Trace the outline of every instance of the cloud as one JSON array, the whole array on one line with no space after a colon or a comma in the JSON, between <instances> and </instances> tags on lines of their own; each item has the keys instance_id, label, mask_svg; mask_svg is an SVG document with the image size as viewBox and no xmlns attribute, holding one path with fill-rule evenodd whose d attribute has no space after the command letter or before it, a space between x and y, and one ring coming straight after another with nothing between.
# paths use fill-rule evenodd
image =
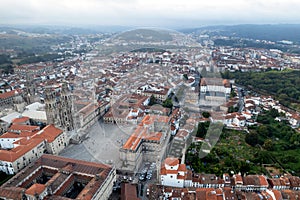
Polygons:
<instances>
[{"instance_id":1,"label":"cloud","mask_svg":"<svg viewBox=\"0 0 300 200\"><path fill-rule=\"evenodd\" d=\"M284 23L293 22L299 19L300 15L297 8L300 8L300 1L296 0L267 0L263 1L259 0L211 0L207 1L191 0L180 1L176 0L102 0L20 0L2 0L0 10L0 23L36 23L59 24L88 24L111 25L156 25L158 26L172 24L176 24L180 25L188 23L240 23Z\"/></svg>"}]
</instances>

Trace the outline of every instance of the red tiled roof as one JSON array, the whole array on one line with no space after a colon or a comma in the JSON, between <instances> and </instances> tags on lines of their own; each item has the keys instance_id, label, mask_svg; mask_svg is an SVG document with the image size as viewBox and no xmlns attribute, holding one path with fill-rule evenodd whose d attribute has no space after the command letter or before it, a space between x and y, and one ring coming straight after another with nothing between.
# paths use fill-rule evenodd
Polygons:
<instances>
[{"instance_id":1,"label":"red tiled roof","mask_svg":"<svg viewBox=\"0 0 300 200\"><path fill-rule=\"evenodd\" d=\"M36 183L34 184L29 188L27 189L25 193L29 195L34 196L35 194L39 194L38 195L42 193L44 191L45 191L46 188L45 185Z\"/></svg>"},{"instance_id":2,"label":"red tiled roof","mask_svg":"<svg viewBox=\"0 0 300 200\"><path fill-rule=\"evenodd\" d=\"M19 117L21 118L16 118L12 120L12 123L15 124L20 124L24 123L29 120L29 117Z\"/></svg>"},{"instance_id":3,"label":"red tiled roof","mask_svg":"<svg viewBox=\"0 0 300 200\"><path fill-rule=\"evenodd\" d=\"M24 138L20 140L15 142L15 143L20 144L20 145L8 151L9 150L0 150L0 160L11 162L15 161L16 160L32 149L37 146L44 141L42 140L44 139L39 138L27 140L28 139Z\"/></svg>"},{"instance_id":4,"label":"red tiled roof","mask_svg":"<svg viewBox=\"0 0 300 200\"><path fill-rule=\"evenodd\" d=\"M261 175L259 177L260 185L263 186L268 186L269 185L265 176Z\"/></svg>"},{"instance_id":5,"label":"red tiled roof","mask_svg":"<svg viewBox=\"0 0 300 200\"><path fill-rule=\"evenodd\" d=\"M280 191L276 190L272 190L272 191L274 194L276 200L278 200L283 199Z\"/></svg>"},{"instance_id":6,"label":"red tiled roof","mask_svg":"<svg viewBox=\"0 0 300 200\"><path fill-rule=\"evenodd\" d=\"M36 138L41 138L47 140L47 142L51 142L50 143L54 141L56 137L57 138L62 132L63 134L63 131L61 129L57 128L52 124L50 124L40 131L33 137Z\"/></svg>"},{"instance_id":7,"label":"red tiled roof","mask_svg":"<svg viewBox=\"0 0 300 200\"><path fill-rule=\"evenodd\" d=\"M149 132L149 128L146 126L144 125L150 125L156 122L168 123L170 119L169 117L163 116L150 115L146 115L141 122L134 131L135 132L131 135L123 146L123 150L124 149L136 150L142 140L142 139L149 140L158 141L161 139L162 135L162 133L160 132L153 132L147 133Z\"/></svg>"},{"instance_id":8,"label":"red tiled roof","mask_svg":"<svg viewBox=\"0 0 300 200\"><path fill-rule=\"evenodd\" d=\"M2 93L0 93L0 99L4 99L12 97L21 92L21 90L13 90L8 92Z\"/></svg>"},{"instance_id":9,"label":"red tiled roof","mask_svg":"<svg viewBox=\"0 0 300 200\"><path fill-rule=\"evenodd\" d=\"M136 185L134 185L127 183L123 183L121 189L121 200L139 200L141 199L137 197L137 194Z\"/></svg>"},{"instance_id":10,"label":"red tiled roof","mask_svg":"<svg viewBox=\"0 0 300 200\"><path fill-rule=\"evenodd\" d=\"M25 131L32 132L40 129L40 127L38 126L25 125L19 124L12 124L8 129L8 131L14 132L15 131Z\"/></svg>"},{"instance_id":11,"label":"red tiled roof","mask_svg":"<svg viewBox=\"0 0 300 200\"><path fill-rule=\"evenodd\" d=\"M24 189L23 188L15 187L5 187L7 188L0 187L0 197L5 197L9 199L22 199L23 193L24 193Z\"/></svg>"},{"instance_id":12,"label":"red tiled roof","mask_svg":"<svg viewBox=\"0 0 300 200\"><path fill-rule=\"evenodd\" d=\"M39 131L37 130L33 132L22 131L19 133L7 132L0 136L0 138L18 138L31 137L37 133Z\"/></svg>"},{"instance_id":13,"label":"red tiled roof","mask_svg":"<svg viewBox=\"0 0 300 200\"><path fill-rule=\"evenodd\" d=\"M199 200L217 200L217 197L215 189L211 188L197 188L196 191L196 199Z\"/></svg>"},{"instance_id":14,"label":"red tiled roof","mask_svg":"<svg viewBox=\"0 0 300 200\"><path fill-rule=\"evenodd\" d=\"M235 174L235 183L236 185L238 181L239 182L243 184L243 180L242 176L237 174L236 176Z\"/></svg>"},{"instance_id":15,"label":"red tiled roof","mask_svg":"<svg viewBox=\"0 0 300 200\"><path fill-rule=\"evenodd\" d=\"M32 185L28 190L27 188L26 194L34 195L39 194L44 191L45 187L49 187L52 191L61 186L63 187L56 193L61 193L63 189L71 187L74 176L76 180L82 181L87 184L76 198L77 199L83 199L88 200L94 198L97 193L106 180L108 176L112 173L114 169L110 166L98 163L84 161L46 154L43 154L38 160L33 163L23 171L14 176L9 182L1 187L5 187L6 193L2 193L2 189L0 186L0 197L8 197L7 192L16 193L11 186L17 185L26 178L30 179L33 171L37 168L42 167L48 174L51 170L53 171L49 173L53 176L45 185L40 184L36 184ZM70 181L64 182L69 175L61 172L61 170L72 170L76 175L72 175ZM46 197L45 199L70 199L65 197L54 194L50 197ZM26 189L20 188L29 186L34 179L32 179L24 185L21 184L19 187L24 193ZM22 199L19 195L11 198L12 199ZM85 175L77 175L78 174L87 174ZM17 193L19 188L16 188ZM40 171L34 173L40 173Z\"/></svg>"},{"instance_id":16,"label":"red tiled roof","mask_svg":"<svg viewBox=\"0 0 300 200\"><path fill-rule=\"evenodd\" d=\"M179 164L179 162L178 158L171 158L169 157L165 159L165 164L169 165L170 166L175 166Z\"/></svg>"},{"instance_id":17,"label":"red tiled roof","mask_svg":"<svg viewBox=\"0 0 300 200\"><path fill-rule=\"evenodd\" d=\"M184 164L179 164L178 171L186 171L187 169L186 170L186 165Z\"/></svg>"}]
</instances>

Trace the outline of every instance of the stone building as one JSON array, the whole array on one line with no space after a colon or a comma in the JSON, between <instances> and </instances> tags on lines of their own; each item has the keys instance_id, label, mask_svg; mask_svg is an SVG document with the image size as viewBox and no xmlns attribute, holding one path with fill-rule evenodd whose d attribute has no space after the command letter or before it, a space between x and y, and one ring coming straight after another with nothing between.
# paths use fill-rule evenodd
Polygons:
<instances>
[{"instance_id":1,"label":"stone building","mask_svg":"<svg viewBox=\"0 0 300 200\"><path fill-rule=\"evenodd\" d=\"M0 188L0 199L18 199L31 200L54 199L63 199L67 200L72 199L77 199L92 200L90 199L104 200L108 199L112 191L114 183L116 179L116 172L115 168L107 165L97 163L89 162L45 154L36 161L30 164L23 170L17 174L3 185Z\"/></svg>"},{"instance_id":2,"label":"stone building","mask_svg":"<svg viewBox=\"0 0 300 200\"><path fill-rule=\"evenodd\" d=\"M53 124L59 127L60 127L66 131L71 131L75 129L74 115L72 101L72 97L71 92L66 83L62 84L61 88L47 87L45 90L45 107L47 118L47 123L49 124Z\"/></svg>"},{"instance_id":3,"label":"stone building","mask_svg":"<svg viewBox=\"0 0 300 200\"><path fill-rule=\"evenodd\" d=\"M123 163L123 169L131 171L138 170L142 163L142 161L153 162L157 162L158 157L162 158L166 150L162 147L169 141L170 135L170 117L166 116L150 115L146 115L141 122L136 128L130 137L120 149L120 158Z\"/></svg>"}]
</instances>

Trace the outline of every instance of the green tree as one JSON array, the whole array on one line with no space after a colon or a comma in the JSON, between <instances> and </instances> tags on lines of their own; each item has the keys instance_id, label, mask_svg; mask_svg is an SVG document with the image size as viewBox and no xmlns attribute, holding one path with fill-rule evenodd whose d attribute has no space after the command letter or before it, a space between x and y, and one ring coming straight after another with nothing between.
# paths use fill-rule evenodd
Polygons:
<instances>
[{"instance_id":1,"label":"green tree","mask_svg":"<svg viewBox=\"0 0 300 200\"><path fill-rule=\"evenodd\" d=\"M272 108L269 112L270 112L270 115L274 118L281 116L280 115L278 111L276 109Z\"/></svg>"},{"instance_id":2,"label":"green tree","mask_svg":"<svg viewBox=\"0 0 300 200\"><path fill-rule=\"evenodd\" d=\"M248 144L252 146L256 146L258 143L258 134L255 132L251 132L247 134L246 135L245 140Z\"/></svg>"},{"instance_id":3,"label":"green tree","mask_svg":"<svg viewBox=\"0 0 300 200\"><path fill-rule=\"evenodd\" d=\"M202 115L204 118L209 118L210 117L210 113L208 112L203 112Z\"/></svg>"},{"instance_id":4,"label":"green tree","mask_svg":"<svg viewBox=\"0 0 300 200\"><path fill-rule=\"evenodd\" d=\"M152 94L149 101L149 104L147 105L151 106L155 104L156 102L156 100L154 96Z\"/></svg>"},{"instance_id":5,"label":"green tree","mask_svg":"<svg viewBox=\"0 0 300 200\"><path fill-rule=\"evenodd\" d=\"M238 112L239 111L239 107L235 107L231 106L228 108L228 113Z\"/></svg>"},{"instance_id":6,"label":"green tree","mask_svg":"<svg viewBox=\"0 0 300 200\"><path fill-rule=\"evenodd\" d=\"M273 148L273 143L271 139L267 139L267 141L266 139L263 145L263 148L269 151L271 151L275 148Z\"/></svg>"},{"instance_id":7,"label":"green tree","mask_svg":"<svg viewBox=\"0 0 300 200\"><path fill-rule=\"evenodd\" d=\"M230 98L236 97L237 95L237 93L232 89L231 88Z\"/></svg>"},{"instance_id":8,"label":"green tree","mask_svg":"<svg viewBox=\"0 0 300 200\"><path fill-rule=\"evenodd\" d=\"M188 75L186 74L184 74L183 77L185 80L188 80Z\"/></svg>"},{"instance_id":9,"label":"green tree","mask_svg":"<svg viewBox=\"0 0 300 200\"><path fill-rule=\"evenodd\" d=\"M268 137L269 135L268 127L264 125L260 125L257 129L258 134L264 137Z\"/></svg>"},{"instance_id":10,"label":"green tree","mask_svg":"<svg viewBox=\"0 0 300 200\"><path fill-rule=\"evenodd\" d=\"M210 124L210 122L200 122L199 124L198 122L198 127L196 135L198 137L204 138L206 134Z\"/></svg>"},{"instance_id":11,"label":"green tree","mask_svg":"<svg viewBox=\"0 0 300 200\"><path fill-rule=\"evenodd\" d=\"M172 100L169 98L167 99L163 102L162 106L168 108L172 108L173 106Z\"/></svg>"}]
</instances>

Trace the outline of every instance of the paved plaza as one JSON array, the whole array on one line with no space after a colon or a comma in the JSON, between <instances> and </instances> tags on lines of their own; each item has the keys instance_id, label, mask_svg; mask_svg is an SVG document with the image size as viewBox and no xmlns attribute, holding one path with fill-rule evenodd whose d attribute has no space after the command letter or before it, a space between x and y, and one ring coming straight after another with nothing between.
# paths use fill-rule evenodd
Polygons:
<instances>
[{"instance_id":1,"label":"paved plaza","mask_svg":"<svg viewBox=\"0 0 300 200\"><path fill-rule=\"evenodd\" d=\"M60 154L61 156L83 160L102 163L107 164L114 164L118 169L121 165L121 162L119 158L119 149L127 140L131 134L135 126L136 125L127 126L123 125L109 124L105 124L102 122L97 122L87 131L88 133L87 138L79 144L71 144L63 150Z\"/></svg>"}]
</instances>

